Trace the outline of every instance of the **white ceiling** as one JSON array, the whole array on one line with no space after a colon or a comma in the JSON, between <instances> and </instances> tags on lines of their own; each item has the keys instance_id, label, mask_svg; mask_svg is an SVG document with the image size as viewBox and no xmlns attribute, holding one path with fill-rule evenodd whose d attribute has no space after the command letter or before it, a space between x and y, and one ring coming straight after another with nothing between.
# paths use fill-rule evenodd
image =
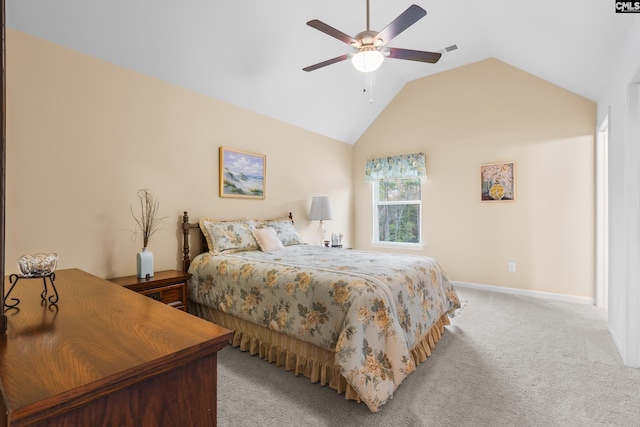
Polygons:
<instances>
[{"instance_id":1,"label":"white ceiling","mask_svg":"<svg viewBox=\"0 0 640 427\"><path fill-rule=\"evenodd\" d=\"M373 91L363 74L356 72L348 60L311 72L304 72L301 68L350 52L349 46L306 25L307 20L318 19L352 37L366 29L365 0L327 0L314 2L298 0L6 0L6 26L82 52L349 144L354 143L407 82L487 58L493 57L597 102L610 68L635 16L614 13L614 0L419 0L413 2L428 11L426 16L391 41L390 46L417 50L436 51L456 43L460 49L443 55L437 65L388 58L374 75ZM411 1L371 0L371 29L379 31L411 5Z\"/></svg>"}]
</instances>

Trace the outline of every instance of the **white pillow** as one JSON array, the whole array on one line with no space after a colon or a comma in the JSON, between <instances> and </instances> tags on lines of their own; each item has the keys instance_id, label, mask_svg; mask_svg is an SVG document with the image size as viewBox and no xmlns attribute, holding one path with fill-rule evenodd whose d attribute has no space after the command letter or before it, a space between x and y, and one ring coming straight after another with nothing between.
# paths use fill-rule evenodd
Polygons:
<instances>
[{"instance_id":1,"label":"white pillow","mask_svg":"<svg viewBox=\"0 0 640 427\"><path fill-rule=\"evenodd\" d=\"M277 235L275 229L268 227L263 228L253 229L252 233L259 246L262 251L266 252L283 249L284 247Z\"/></svg>"}]
</instances>

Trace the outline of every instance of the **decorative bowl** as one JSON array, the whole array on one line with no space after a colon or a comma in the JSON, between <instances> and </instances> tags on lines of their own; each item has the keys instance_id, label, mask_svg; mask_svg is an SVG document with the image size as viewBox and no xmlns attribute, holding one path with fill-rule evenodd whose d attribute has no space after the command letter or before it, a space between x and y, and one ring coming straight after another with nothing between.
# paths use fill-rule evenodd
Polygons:
<instances>
[{"instance_id":1,"label":"decorative bowl","mask_svg":"<svg viewBox=\"0 0 640 427\"><path fill-rule=\"evenodd\" d=\"M20 274L25 277L41 277L49 275L55 271L57 265L58 257L56 253L45 254L43 253L32 255L23 255L19 257L17 261Z\"/></svg>"}]
</instances>

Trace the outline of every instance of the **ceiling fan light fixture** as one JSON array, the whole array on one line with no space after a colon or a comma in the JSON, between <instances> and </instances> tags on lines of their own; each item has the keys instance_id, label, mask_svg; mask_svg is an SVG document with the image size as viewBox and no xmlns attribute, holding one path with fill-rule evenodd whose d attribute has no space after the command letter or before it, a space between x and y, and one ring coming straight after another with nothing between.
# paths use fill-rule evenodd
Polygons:
<instances>
[{"instance_id":1,"label":"ceiling fan light fixture","mask_svg":"<svg viewBox=\"0 0 640 427\"><path fill-rule=\"evenodd\" d=\"M378 69L381 65L384 59L384 55L376 49L372 49L370 50L362 50L354 55L352 58L352 63L357 70L365 73L374 71Z\"/></svg>"}]
</instances>

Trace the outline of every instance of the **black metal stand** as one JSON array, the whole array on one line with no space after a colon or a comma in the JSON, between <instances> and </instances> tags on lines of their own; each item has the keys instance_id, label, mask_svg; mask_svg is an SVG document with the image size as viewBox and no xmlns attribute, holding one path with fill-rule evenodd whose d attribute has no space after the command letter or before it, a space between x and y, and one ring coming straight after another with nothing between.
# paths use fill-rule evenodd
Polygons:
<instances>
[{"instance_id":1,"label":"black metal stand","mask_svg":"<svg viewBox=\"0 0 640 427\"><path fill-rule=\"evenodd\" d=\"M30 276L25 276L14 274L10 275L9 279L11 286L8 292L4 298L4 305L8 308L16 308L21 301L15 297L10 300L15 302L11 304L7 302L12 291L20 279L37 279L42 278L43 282L43 290L41 294L41 298L44 302L48 300L50 304L55 304L58 302L59 298L54 282L55 278L55 273L52 272L44 275ZM54 293L47 298L48 291L47 286L47 279L48 277Z\"/></svg>"}]
</instances>

